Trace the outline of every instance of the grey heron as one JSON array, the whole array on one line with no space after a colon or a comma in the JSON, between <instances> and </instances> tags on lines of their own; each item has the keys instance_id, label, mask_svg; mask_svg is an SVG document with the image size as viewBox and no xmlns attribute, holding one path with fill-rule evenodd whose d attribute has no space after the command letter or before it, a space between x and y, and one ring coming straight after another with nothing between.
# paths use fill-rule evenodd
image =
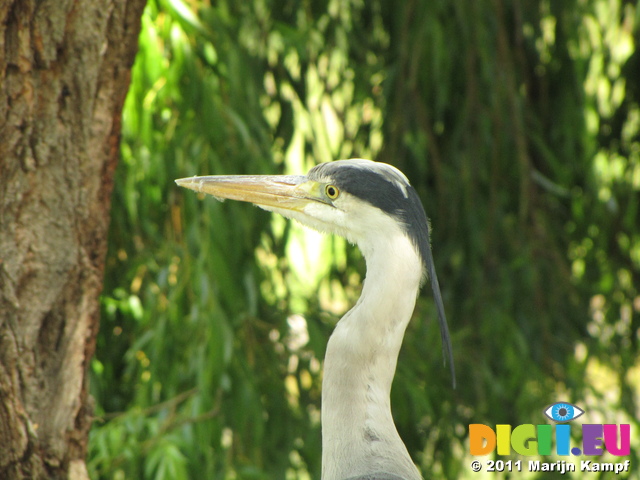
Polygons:
<instances>
[{"instance_id":1,"label":"grey heron","mask_svg":"<svg viewBox=\"0 0 640 480\"><path fill-rule=\"evenodd\" d=\"M318 164L305 175L270 176L266 175L202 176L175 180L178 185L222 199L245 201L295 220L319 231L340 235L360 247L366 262L366 275L359 300L337 324L328 342L324 363L321 414L322 438L322 480L418 480L422 478L399 435L392 418L390 403L390 392L403 337L413 312L419 288L427 275L430 280L438 312L445 363L448 359L455 387L455 376L450 338L430 246L430 226L420 199L404 174L392 165L361 159L351 159Z\"/></svg>"}]
</instances>

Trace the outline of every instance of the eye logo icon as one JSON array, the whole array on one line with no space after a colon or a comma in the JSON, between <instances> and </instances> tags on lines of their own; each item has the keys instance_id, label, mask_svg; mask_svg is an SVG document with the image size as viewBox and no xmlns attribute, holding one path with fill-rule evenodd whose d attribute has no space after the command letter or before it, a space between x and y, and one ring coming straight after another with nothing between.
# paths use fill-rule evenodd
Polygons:
<instances>
[{"instance_id":1,"label":"eye logo icon","mask_svg":"<svg viewBox=\"0 0 640 480\"><path fill-rule=\"evenodd\" d=\"M558 423L565 423L574 420L584 414L584 411L575 405L565 402L556 402L545 409L543 413L550 419Z\"/></svg>"}]
</instances>

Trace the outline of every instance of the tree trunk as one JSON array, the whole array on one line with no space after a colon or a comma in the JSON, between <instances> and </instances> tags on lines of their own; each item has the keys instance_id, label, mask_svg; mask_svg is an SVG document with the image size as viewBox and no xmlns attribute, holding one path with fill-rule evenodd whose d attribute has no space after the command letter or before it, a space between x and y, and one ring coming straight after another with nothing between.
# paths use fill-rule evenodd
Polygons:
<instances>
[{"instance_id":1,"label":"tree trunk","mask_svg":"<svg viewBox=\"0 0 640 480\"><path fill-rule=\"evenodd\" d=\"M85 462L92 410L88 389L87 369L94 351L99 319L99 299L102 283L113 174L118 159L121 112L129 82L145 0L0 0L0 479L87 478Z\"/></svg>"}]
</instances>

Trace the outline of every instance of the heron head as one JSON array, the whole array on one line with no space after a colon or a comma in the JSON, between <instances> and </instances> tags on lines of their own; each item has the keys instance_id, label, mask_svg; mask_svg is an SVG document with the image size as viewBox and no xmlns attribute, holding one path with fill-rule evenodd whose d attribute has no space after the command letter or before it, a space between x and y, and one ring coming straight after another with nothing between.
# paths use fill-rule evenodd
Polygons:
<instances>
[{"instance_id":1,"label":"heron head","mask_svg":"<svg viewBox=\"0 0 640 480\"><path fill-rule=\"evenodd\" d=\"M222 199L230 199L250 202L264 209L279 213L317 230L342 236L364 249L374 239L386 235L399 233L410 237L427 271L430 253L428 221L418 196L403 173L391 165L362 159L352 159L323 163L311 169L307 175L211 176L194 177L176 180L178 185Z\"/></svg>"},{"instance_id":2,"label":"heron head","mask_svg":"<svg viewBox=\"0 0 640 480\"><path fill-rule=\"evenodd\" d=\"M444 309L431 251L429 223L420 199L404 174L392 165L361 159L350 159L319 164L310 170L307 175L261 175L203 176L178 179L176 184L199 192L209 194L221 200L228 199L250 202L262 208L296 220L305 225L320 231L339 235L358 245L366 256L376 250L376 245L395 235L404 235L410 239L422 264L422 272L430 278L438 312L444 349L448 354L453 375L453 363L449 336Z\"/></svg>"}]
</instances>

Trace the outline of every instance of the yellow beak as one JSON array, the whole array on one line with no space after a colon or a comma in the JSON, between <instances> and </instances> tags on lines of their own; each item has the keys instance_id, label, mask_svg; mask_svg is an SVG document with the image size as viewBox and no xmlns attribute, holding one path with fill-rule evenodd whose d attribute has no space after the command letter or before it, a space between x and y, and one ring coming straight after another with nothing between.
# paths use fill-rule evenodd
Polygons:
<instances>
[{"instance_id":1,"label":"yellow beak","mask_svg":"<svg viewBox=\"0 0 640 480\"><path fill-rule=\"evenodd\" d=\"M262 175L233 175L229 176L198 176L174 180L178 185L201 193L205 193L214 196L219 200L228 199L249 202L259 206L298 211L302 211L309 201L316 201L328 203L322 195L321 185L317 182L308 180L306 176L298 175L284 175L280 176Z\"/></svg>"}]
</instances>

